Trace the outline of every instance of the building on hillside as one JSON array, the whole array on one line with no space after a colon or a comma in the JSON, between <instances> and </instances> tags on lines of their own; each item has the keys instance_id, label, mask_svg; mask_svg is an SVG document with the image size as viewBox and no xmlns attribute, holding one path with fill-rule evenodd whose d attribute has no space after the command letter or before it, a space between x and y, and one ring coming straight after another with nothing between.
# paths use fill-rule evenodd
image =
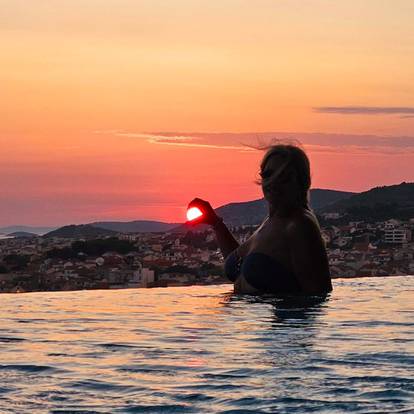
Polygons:
<instances>
[{"instance_id":1,"label":"building on hillside","mask_svg":"<svg viewBox=\"0 0 414 414\"><path fill-rule=\"evenodd\" d=\"M323 213L322 216L324 219L339 219L341 216L342 215L338 212L332 212L330 213Z\"/></svg>"},{"instance_id":2,"label":"building on hillside","mask_svg":"<svg viewBox=\"0 0 414 414\"><path fill-rule=\"evenodd\" d=\"M389 228L385 230L384 239L385 243L398 244L400 244L407 243L411 237L411 233L409 230L402 228Z\"/></svg>"}]
</instances>

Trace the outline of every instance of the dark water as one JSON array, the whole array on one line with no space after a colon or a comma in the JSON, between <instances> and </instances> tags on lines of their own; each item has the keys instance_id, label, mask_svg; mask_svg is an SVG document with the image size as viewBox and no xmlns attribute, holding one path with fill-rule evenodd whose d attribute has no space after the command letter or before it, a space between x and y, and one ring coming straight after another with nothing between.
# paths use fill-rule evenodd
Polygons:
<instances>
[{"instance_id":1,"label":"dark water","mask_svg":"<svg viewBox=\"0 0 414 414\"><path fill-rule=\"evenodd\" d=\"M11 294L0 295L0 413L96 413L330 413L354 412L363 413L414 413L414 277L392 277L387 278L367 278L335 281L335 292L328 300L303 303L265 298L245 297L229 294L230 285L218 286L131 290Z\"/></svg>"}]
</instances>

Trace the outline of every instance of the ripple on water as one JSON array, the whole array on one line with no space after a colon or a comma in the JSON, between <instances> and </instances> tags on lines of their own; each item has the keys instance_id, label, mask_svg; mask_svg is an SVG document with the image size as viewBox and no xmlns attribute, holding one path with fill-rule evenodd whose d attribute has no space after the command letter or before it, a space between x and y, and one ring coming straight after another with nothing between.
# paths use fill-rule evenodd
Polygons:
<instances>
[{"instance_id":1,"label":"ripple on water","mask_svg":"<svg viewBox=\"0 0 414 414\"><path fill-rule=\"evenodd\" d=\"M136 345L123 343L103 343L99 344L95 344L98 346L111 351L119 351L123 352L130 349L132 350L135 349L140 349Z\"/></svg>"},{"instance_id":2,"label":"ripple on water","mask_svg":"<svg viewBox=\"0 0 414 414\"><path fill-rule=\"evenodd\" d=\"M197 410L188 405L174 404L162 404L160 405L138 405L126 407L117 411L117 412L128 413L150 413L154 414L163 413L163 414L168 413L197 413Z\"/></svg>"},{"instance_id":3,"label":"ripple on water","mask_svg":"<svg viewBox=\"0 0 414 414\"><path fill-rule=\"evenodd\" d=\"M86 390L84 389L94 390L102 392L109 391L107 392L126 393L130 393L139 391L143 389L137 385L129 385L119 384L111 382L99 380L91 379L86 380L65 382L60 385L64 388L70 388L80 390Z\"/></svg>"},{"instance_id":4,"label":"ripple on water","mask_svg":"<svg viewBox=\"0 0 414 414\"><path fill-rule=\"evenodd\" d=\"M204 378L211 379L219 379L226 380L237 379L250 378L256 376L260 376L268 374L271 371L268 369L264 369L254 368L256 369L248 368L239 368L241 369L221 370L218 372L209 372L199 375Z\"/></svg>"},{"instance_id":5,"label":"ripple on water","mask_svg":"<svg viewBox=\"0 0 414 414\"><path fill-rule=\"evenodd\" d=\"M204 393L184 393L180 394L173 395L174 399L175 399L188 402L188 403L193 402L201 402L210 401L215 399L215 397L208 395Z\"/></svg>"},{"instance_id":6,"label":"ripple on water","mask_svg":"<svg viewBox=\"0 0 414 414\"><path fill-rule=\"evenodd\" d=\"M181 372L190 371L194 369L188 366L178 365L174 365L152 364L134 364L136 365L122 366L116 368L117 371L134 373L137 374L141 373L145 374L146 373L153 373L171 375L176 375Z\"/></svg>"},{"instance_id":7,"label":"ripple on water","mask_svg":"<svg viewBox=\"0 0 414 414\"><path fill-rule=\"evenodd\" d=\"M55 373L59 372L63 372L63 370L50 366L37 365L29 364L10 364L6 365L0 365L0 371L6 371L10 370L15 371L19 371L27 373L31 373L36 374L46 372L50 373L55 372Z\"/></svg>"},{"instance_id":8,"label":"ripple on water","mask_svg":"<svg viewBox=\"0 0 414 414\"><path fill-rule=\"evenodd\" d=\"M4 394L10 392L12 392L16 390L15 388L8 387L4 387L0 386L0 394Z\"/></svg>"},{"instance_id":9,"label":"ripple on water","mask_svg":"<svg viewBox=\"0 0 414 414\"><path fill-rule=\"evenodd\" d=\"M253 409L255 410L247 409L231 409L229 410L219 411L218 414L258 414L267 413L267 410L266 412L261 410Z\"/></svg>"},{"instance_id":10,"label":"ripple on water","mask_svg":"<svg viewBox=\"0 0 414 414\"><path fill-rule=\"evenodd\" d=\"M0 337L0 343L5 343L18 342L22 342L26 340L24 338L10 337Z\"/></svg>"}]
</instances>

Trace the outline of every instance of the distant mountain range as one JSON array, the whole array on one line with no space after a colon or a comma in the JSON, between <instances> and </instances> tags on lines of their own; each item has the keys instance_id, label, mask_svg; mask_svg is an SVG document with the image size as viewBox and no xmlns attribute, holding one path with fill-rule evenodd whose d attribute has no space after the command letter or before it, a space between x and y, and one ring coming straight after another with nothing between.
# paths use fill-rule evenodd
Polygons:
<instances>
[{"instance_id":1,"label":"distant mountain range","mask_svg":"<svg viewBox=\"0 0 414 414\"><path fill-rule=\"evenodd\" d=\"M414 183L408 183L404 182L397 185L375 187L365 192L358 193L348 198L339 200L333 203L323 206L320 210L321 213L326 212L336 212L345 213L354 219L365 219L369 218L373 220L384 220L389 218L406 219L414 218Z\"/></svg>"},{"instance_id":2,"label":"distant mountain range","mask_svg":"<svg viewBox=\"0 0 414 414\"><path fill-rule=\"evenodd\" d=\"M114 231L127 233L128 232L165 232L170 230L180 225L180 223L168 223L156 221L140 220L125 222L98 222L88 223L92 226Z\"/></svg>"},{"instance_id":3,"label":"distant mountain range","mask_svg":"<svg viewBox=\"0 0 414 414\"><path fill-rule=\"evenodd\" d=\"M231 226L248 225L254 225L258 224L263 220L267 213L267 206L266 202L263 198L257 200L242 202L230 203L214 209L220 217L222 217L225 223ZM90 225L115 231L122 232L163 232L167 231L182 232L194 229L194 227L179 223L166 223L154 221L141 221L123 222L98 222L90 223ZM317 210L339 200L348 198L357 193L324 189L310 189L310 204L313 209ZM208 227L200 225L196 227L199 230Z\"/></svg>"},{"instance_id":4,"label":"distant mountain range","mask_svg":"<svg viewBox=\"0 0 414 414\"><path fill-rule=\"evenodd\" d=\"M228 226L254 225L260 224L264 219L268 213L267 203L263 198L245 202L230 203L215 209L216 213L221 217ZM340 200L347 199L357 193L340 191L323 189L310 189L310 205L313 210L318 211L322 208ZM172 230L176 232L181 232L194 229L194 227L183 224ZM204 228L199 226L198 225L197 230L201 230Z\"/></svg>"},{"instance_id":5,"label":"distant mountain range","mask_svg":"<svg viewBox=\"0 0 414 414\"><path fill-rule=\"evenodd\" d=\"M7 234L7 237L24 238L26 238L37 237L38 235L34 233L22 231L16 231L18 232L14 232Z\"/></svg>"},{"instance_id":6,"label":"distant mountain range","mask_svg":"<svg viewBox=\"0 0 414 414\"><path fill-rule=\"evenodd\" d=\"M261 223L268 213L267 203L264 198L253 201L227 204L216 209L217 214L222 217L225 223L232 226L249 225L256 225ZM318 211L320 209L340 200L347 199L358 193L321 189L312 189L310 192L310 205L313 210Z\"/></svg>"},{"instance_id":7,"label":"distant mountain range","mask_svg":"<svg viewBox=\"0 0 414 414\"><path fill-rule=\"evenodd\" d=\"M111 235L118 233L157 232L183 232L196 229L199 231L207 228L207 225L190 226L180 223L168 223L156 221L140 220L127 222L105 221L89 223L85 225L72 225L63 227L46 234L47 237L89 237ZM257 200L227 204L215 209L218 215L223 218L225 223L230 226L251 225L259 224L263 220L267 213L267 206L266 202L263 198ZM348 198L357 193L322 189L312 189L310 192L310 201L312 208L318 209L336 201Z\"/></svg>"},{"instance_id":8,"label":"distant mountain range","mask_svg":"<svg viewBox=\"0 0 414 414\"><path fill-rule=\"evenodd\" d=\"M8 235L8 234L16 232L24 232L33 233L37 235L42 235L58 228L59 227L36 227L30 226L16 225L14 226L9 226L0 228L0 234Z\"/></svg>"},{"instance_id":9,"label":"distant mountain range","mask_svg":"<svg viewBox=\"0 0 414 414\"><path fill-rule=\"evenodd\" d=\"M407 219L414 218L414 183L403 182L396 185L375 187L365 192L358 193L321 189L312 189L310 192L310 204L312 209L319 214L330 212L346 213L348 219L375 220L385 220L391 218ZM267 209L266 202L262 199L243 203L230 203L215 210L224 220L227 224L235 226L243 224L259 224L265 217L267 213Z\"/></svg>"},{"instance_id":10,"label":"distant mountain range","mask_svg":"<svg viewBox=\"0 0 414 414\"><path fill-rule=\"evenodd\" d=\"M64 226L48 233L42 236L45 237L49 237L72 238L84 238L82 237L91 238L109 236L115 236L118 232L101 228L95 227L91 225L85 224L79 225L70 225Z\"/></svg>"},{"instance_id":11,"label":"distant mountain range","mask_svg":"<svg viewBox=\"0 0 414 414\"><path fill-rule=\"evenodd\" d=\"M403 183L396 185L376 187L364 192L359 193L322 189L310 189L310 206L316 213L333 212L345 212L359 218L370 218L377 217L381 219L400 216L409 218L414 217L414 183ZM87 224L66 226L47 232L46 237L89 237L110 236L119 233L154 232L184 232L195 228L181 223L167 223L158 221L140 220L127 222L107 221L95 222ZM231 226L250 225L257 225L267 216L267 205L264 198L245 202L230 203L219 207L215 210L219 216L223 218L226 224ZM45 227L11 226L4 228L0 228L0 233L8 234L12 232L20 231L38 234L51 229ZM204 224L195 227L198 231L208 227Z\"/></svg>"},{"instance_id":12,"label":"distant mountain range","mask_svg":"<svg viewBox=\"0 0 414 414\"><path fill-rule=\"evenodd\" d=\"M332 204L341 200L346 200L360 193L340 191L325 189L311 189L310 192L310 202L311 208L315 211L319 211L324 208Z\"/></svg>"},{"instance_id":13,"label":"distant mountain range","mask_svg":"<svg viewBox=\"0 0 414 414\"><path fill-rule=\"evenodd\" d=\"M352 207L358 206L373 207L379 204L395 204L402 208L414 207L414 183L408 183L404 182L397 185L375 187L367 191L359 193L355 193L350 197L339 199L332 203L321 206L320 210L325 212L330 212L334 211L343 212Z\"/></svg>"}]
</instances>

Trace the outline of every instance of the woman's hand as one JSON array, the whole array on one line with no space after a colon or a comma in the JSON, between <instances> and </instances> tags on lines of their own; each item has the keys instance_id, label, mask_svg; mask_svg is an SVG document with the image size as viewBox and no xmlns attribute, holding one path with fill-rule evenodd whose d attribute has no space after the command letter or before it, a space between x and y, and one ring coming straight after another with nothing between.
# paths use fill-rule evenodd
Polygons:
<instances>
[{"instance_id":1,"label":"woman's hand","mask_svg":"<svg viewBox=\"0 0 414 414\"><path fill-rule=\"evenodd\" d=\"M188 208L196 207L201 211L202 215L192 220L186 222L187 225L208 224L213 226L218 244L224 258L225 258L235 249L239 246L238 242L233 236L228 229L221 218L216 214L209 202L196 197L189 203Z\"/></svg>"},{"instance_id":2,"label":"woman's hand","mask_svg":"<svg viewBox=\"0 0 414 414\"><path fill-rule=\"evenodd\" d=\"M187 221L188 224L208 224L213 225L217 223L218 217L214 210L208 201L203 200L199 198L195 198L188 204L188 209L192 207L196 207L202 212L201 216L190 221Z\"/></svg>"}]
</instances>

